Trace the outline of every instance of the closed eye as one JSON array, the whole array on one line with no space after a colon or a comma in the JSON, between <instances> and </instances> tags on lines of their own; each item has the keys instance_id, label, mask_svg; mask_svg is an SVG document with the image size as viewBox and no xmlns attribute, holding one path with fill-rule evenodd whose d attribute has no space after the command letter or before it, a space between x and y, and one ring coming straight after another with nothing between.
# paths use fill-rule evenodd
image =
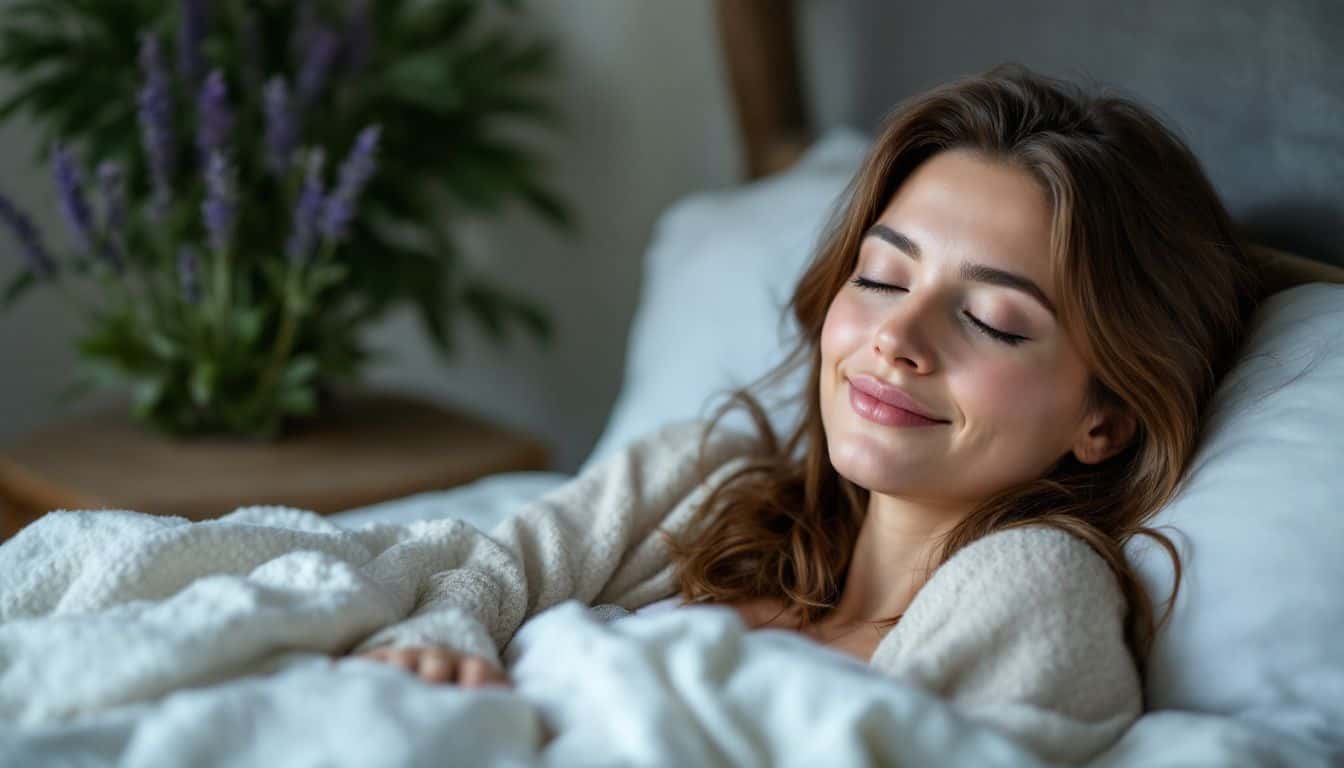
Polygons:
<instances>
[{"instance_id":1,"label":"closed eye","mask_svg":"<svg viewBox=\"0 0 1344 768\"><path fill-rule=\"evenodd\" d=\"M897 286L877 282L869 280L863 277L855 277L851 283L862 289L871 290L884 293L888 293L906 291L907 289Z\"/></svg>"},{"instance_id":2,"label":"closed eye","mask_svg":"<svg viewBox=\"0 0 1344 768\"><path fill-rule=\"evenodd\" d=\"M1029 339L1021 336L1000 331L985 324L967 312L963 313L970 321L974 328L992 339L1011 346L1017 345ZM858 275L849 282L861 289L884 293L907 292L905 288L869 280Z\"/></svg>"}]
</instances>

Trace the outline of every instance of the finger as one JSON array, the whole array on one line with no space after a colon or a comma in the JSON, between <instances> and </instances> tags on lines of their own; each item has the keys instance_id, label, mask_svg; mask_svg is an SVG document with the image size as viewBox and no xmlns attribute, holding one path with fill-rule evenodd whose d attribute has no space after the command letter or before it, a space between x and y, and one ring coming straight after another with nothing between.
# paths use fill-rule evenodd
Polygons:
<instances>
[{"instance_id":1,"label":"finger","mask_svg":"<svg viewBox=\"0 0 1344 768\"><path fill-rule=\"evenodd\" d=\"M494 677L494 666L486 660L478 657L464 659L460 665L458 682L461 686L469 688L479 687Z\"/></svg>"},{"instance_id":2,"label":"finger","mask_svg":"<svg viewBox=\"0 0 1344 768\"><path fill-rule=\"evenodd\" d=\"M486 684L508 688L512 688L512 682L505 671L493 665L488 665L488 671L486 679Z\"/></svg>"},{"instance_id":3,"label":"finger","mask_svg":"<svg viewBox=\"0 0 1344 768\"><path fill-rule=\"evenodd\" d=\"M388 653L385 661L396 665L414 674L417 670L420 652L413 649L397 649Z\"/></svg>"},{"instance_id":4,"label":"finger","mask_svg":"<svg viewBox=\"0 0 1344 768\"><path fill-rule=\"evenodd\" d=\"M428 682L435 683L446 683L451 682L454 669L454 658L449 655L438 653L426 653L421 656L418 671L420 677Z\"/></svg>"},{"instance_id":5,"label":"finger","mask_svg":"<svg viewBox=\"0 0 1344 768\"><path fill-rule=\"evenodd\" d=\"M462 660L462 664L457 671L457 685L471 689L480 686L489 670L488 663L484 659L471 658Z\"/></svg>"}]
</instances>

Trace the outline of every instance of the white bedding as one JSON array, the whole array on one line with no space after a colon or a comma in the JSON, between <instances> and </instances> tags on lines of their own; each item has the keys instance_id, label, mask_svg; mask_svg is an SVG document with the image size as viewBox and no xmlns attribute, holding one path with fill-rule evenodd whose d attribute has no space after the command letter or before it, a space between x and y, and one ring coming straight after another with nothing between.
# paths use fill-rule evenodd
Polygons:
<instances>
[{"instance_id":1,"label":"white bedding","mask_svg":"<svg viewBox=\"0 0 1344 768\"><path fill-rule=\"evenodd\" d=\"M341 549L325 539L326 557L313 555L314 541L298 530L275 542L266 564L231 577L209 577L230 565L195 562L191 587L169 595L153 591L165 569L122 574L111 591L83 590L85 605L63 604L59 620L43 617L7 621L0 629L0 765L669 765L1040 765L1029 754L995 732L962 719L930 694L869 671L863 664L788 632L746 630L731 610L700 607L630 616L608 623L576 602L563 603L526 623L503 654L516 689L471 691L422 683L396 669L356 658L331 659L327 654L335 639L381 619L359 596L368 585L338 577ZM1327 766L1325 758L1234 719L1170 712L1145 715L1096 766L1216 765ZM559 474L517 486L505 478L372 511L399 521L504 513L514 502L564 481ZM146 616L159 618L157 640L137 635ZM334 519L350 526L369 520L369 510ZM53 712L73 706L88 714L54 720ZM297 514L292 525L301 530L314 520ZM112 550L116 535L105 530L101 539ZM18 592L6 581L0 595ZM43 568L41 557L24 564ZM160 566L175 556L165 550Z\"/></svg>"},{"instance_id":2,"label":"white bedding","mask_svg":"<svg viewBox=\"0 0 1344 768\"><path fill-rule=\"evenodd\" d=\"M566 603L537 616L520 632L507 657L516 690L473 691L423 684L389 667L349 657L333 664L320 655L303 657L281 672L175 693L159 704L126 708L77 724L4 734L7 765L39 765L81 755L87 765L162 766L592 765L727 766L907 765L1038 766L1039 762L1004 737L960 719L929 694L866 672L862 665L780 630L747 633L729 610L697 608L629 618L604 626L578 603ZM1160 712L1144 717L1094 766L1310 766L1327 764L1228 719Z\"/></svg>"}]
</instances>

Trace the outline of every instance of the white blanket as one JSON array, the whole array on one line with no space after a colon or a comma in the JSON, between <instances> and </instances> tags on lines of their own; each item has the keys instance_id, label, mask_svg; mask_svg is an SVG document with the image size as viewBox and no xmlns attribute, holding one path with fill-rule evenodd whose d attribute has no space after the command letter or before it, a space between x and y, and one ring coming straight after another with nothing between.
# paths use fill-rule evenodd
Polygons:
<instances>
[{"instance_id":1,"label":"white blanket","mask_svg":"<svg viewBox=\"0 0 1344 768\"><path fill-rule=\"evenodd\" d=\"M1042 765L1036 758L994 730L965 720L938 699L791 632L749 631L728 608L697 607L604 623L572 600L535 616L519 631L503 655L516 689L472 691L425 684L393 667L339 654L373 629L401 617L405 607L388 585L430 579L414 557L378 558L392 540L429 542L461 521L443 520L341 531L313 514L278 508L248 508L182 535L182 520L127 513L64 513L46 517L30 534L0 547L0 730L0 764L7 765L423 765ZM1145 716L1097 765L1325 765L1306 753L1231 720L1172 713Z\"/></svg>"}]
</instances>

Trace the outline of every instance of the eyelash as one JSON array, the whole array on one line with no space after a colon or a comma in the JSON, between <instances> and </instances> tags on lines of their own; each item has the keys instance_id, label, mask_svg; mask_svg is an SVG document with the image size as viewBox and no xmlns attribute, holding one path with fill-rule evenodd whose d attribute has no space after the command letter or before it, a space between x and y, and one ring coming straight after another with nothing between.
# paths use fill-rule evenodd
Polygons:
<instances>
[{"instance_id":1,"label":"eyelash","mask_svg":"<svg viewBox=\"0 0 1344 768\"><path fill-rule=\"evenodd\" d=\"M970 320L975 328L996 341L1012 346L1017 345L1028 339L1024 337L1005 333L984 324L968 313L964 314ZM875 282L862 277L855 277L850 282L858 288L883 293L892 293L906 289L882 283Z\"/></svg>"}]
</instances>

